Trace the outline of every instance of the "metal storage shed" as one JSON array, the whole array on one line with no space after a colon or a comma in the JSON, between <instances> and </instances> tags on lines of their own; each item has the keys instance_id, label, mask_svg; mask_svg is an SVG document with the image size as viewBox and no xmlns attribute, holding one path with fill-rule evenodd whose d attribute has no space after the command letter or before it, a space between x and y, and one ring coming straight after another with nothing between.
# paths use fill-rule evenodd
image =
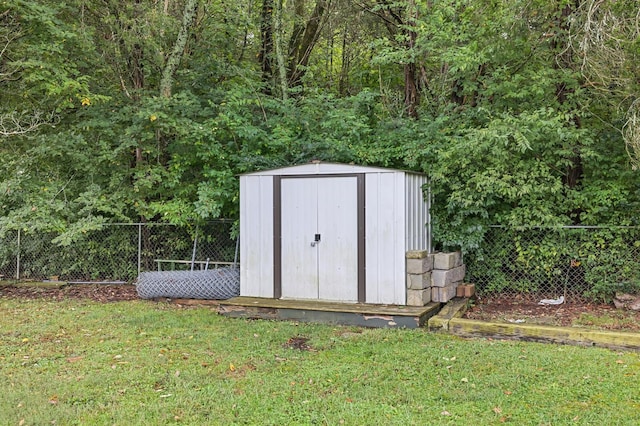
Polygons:
<instances>
[{"instance_id":1,"label":"metal storage shed","mask_svg":"<svg viewBox=\"0 0 640 426\"><path fill-rule=\"evenodd\" d=\"M405 254L409 250L430 250L429 219L429 202L422 192L428 178L424 175L407 171L334 163L315 162L307 164L240 175L240 222L241 296L282 299L319 300L336 302L405 305L407 296Z\"/></svg>"}]
</instances>

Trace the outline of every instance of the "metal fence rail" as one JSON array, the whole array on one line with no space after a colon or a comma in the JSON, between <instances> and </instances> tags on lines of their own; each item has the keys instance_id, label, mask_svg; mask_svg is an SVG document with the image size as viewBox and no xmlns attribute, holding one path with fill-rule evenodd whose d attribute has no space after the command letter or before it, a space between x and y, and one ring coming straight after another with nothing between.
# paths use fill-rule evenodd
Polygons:
<instances>
[{"instance_id":1,"label":"metal fence rail","mask_svg":"<svg viewBox=\"0 0 640 426\"><path fill-rule=\"evenodd\" d=\"M556 228L532 228L518 229L496 226L489 229L479 249L464 256L467 267L467 280L476 284L478 294L485 297L510 296L529 301L563 296L567 302L606 301L618 291L640 291L640 227L577 226Z\"/></svg>"},{"instance_id":2,"label":"metal fence rail","mask_svg":"<svg viewBox=\"0 0 640 426\"><path fill-rule=\"evenodd\" d=\"M190 228L158 223L104 224L99 230L88 232L72 244L63 246L51 242L58 234L30 233L18 230L0 231L0 279L29 280L58 279L65 281L90 282L131 282L143 271L158 270L159 266L165 269L169 268L177 270L190 268L192 259L196 261L197 268L206 265L216 266L216 262L232 263L238 260L236 238L232 236L233 221L221 220L194 228ZM165 262L170 260L175 260L183 262Z\"/></svg>"}]
</instances>

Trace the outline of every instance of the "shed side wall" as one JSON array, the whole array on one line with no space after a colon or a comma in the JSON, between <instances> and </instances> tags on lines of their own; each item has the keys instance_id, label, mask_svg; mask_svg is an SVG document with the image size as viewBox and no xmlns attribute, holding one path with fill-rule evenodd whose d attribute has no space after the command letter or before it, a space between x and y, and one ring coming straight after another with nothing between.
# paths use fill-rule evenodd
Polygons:
<instances>
[{"instance_id":1,"label":"shed side wall","mask_svg":"<svg viewBox=\"0 0 640 426\"><path fill-rule=\"evenodd\" d=\"M405 250L431 250L429 230L430 217L428 201L425 199L422 187L429 182L427 177L422 175L407 173L405 180L405 188L406 196L405 200L406 222L406 235L405 233L406 245Z\"/></svg>"},{"instance_id":2,"label":"shed side wall","mask_svg":"<svg viewBox=\"0 0 640 426\"><path fill-rule=\"evenodd\" d=\"M404 231L405 225L404 210L404 172L391 172L387 173L366 173L366 205L365 209L366 231L366 303L398 304L403 306L406 301L405 270L404 259Z\"/></svg>"},{"instance_id":3,"label":"shed side wall","mask_svg":"<svg viewBox=\"0 0 640 426\"><path fill-rule=\"evenodd\" d=\"M274 281L273 258L273 176L254 176L240 176L240 246L241 260L240 265L241 283L240 290L241 296L273 298Z\"/></svg>"}]
</instances>

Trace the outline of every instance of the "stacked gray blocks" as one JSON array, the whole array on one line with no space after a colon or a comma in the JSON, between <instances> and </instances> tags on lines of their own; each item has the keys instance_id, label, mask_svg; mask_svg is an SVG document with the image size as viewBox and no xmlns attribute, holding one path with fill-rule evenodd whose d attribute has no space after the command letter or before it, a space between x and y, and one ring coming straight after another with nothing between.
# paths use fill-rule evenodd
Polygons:
<instances>
[{"instance_id":1,"label":"stacked gray blocks","mask_svg":"<svg viewBox=\"0 0 640 426\"><path fill-rule=\"evenodd\" d=\"M406 252L407 290L407 306L423 306L432 301L436 302L445 303L456 296L456 290L459 284L463 282L466 270L460 252L454 252L430 254L423 250L414 250Z\"/></svg>"},{"instance_id":2,"label":"stacked gray blocks","mask_svg":"<svg viewBox=\"0 0 640 426\"><path fill-rule=\"evenodd\" d=\"M434 268L431 275L432 287L432 301L445 303L456 296L456 290L459 284L463 282L465 276L466 270L465 266L462 262L461 252L438 253L434 254Z\"/></svg>"},{"instance_id":3,"label":"stacked gray blocks","mask_svg":"<svg viewBox=\"0 0 640 426\"><path fill-rule=\"evenodd\" d=\"M407 305L412 306L424 306L431 301L431 274L434 258L432 254L428 254L426 250L413 250L406 253L407 291Z\"/></svg>"}]
</instances>

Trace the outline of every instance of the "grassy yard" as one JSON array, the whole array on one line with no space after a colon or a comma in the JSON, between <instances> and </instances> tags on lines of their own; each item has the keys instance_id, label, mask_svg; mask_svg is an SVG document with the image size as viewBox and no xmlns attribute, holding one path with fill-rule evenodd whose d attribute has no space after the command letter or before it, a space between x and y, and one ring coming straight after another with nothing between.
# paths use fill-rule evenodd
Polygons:
<instances>
[{"instance_id":1,"label":"grassy yard","mask_svg":"<svg viewBox=\"0 0 640 426\"><path fill-rule=\"evenodd\" d=\"M209 308L184 308L144 301L106 303L67 300L62 302L0 299L0 389L4 390L0 403L0 425L92 425L239 424L455 425L512 423L520 425L567 424L637 425L640 418L640 358L638 353L528 343L461 339L420 330L388 330L232 319L219 316Z\"/></svg>"}]
</instances>

